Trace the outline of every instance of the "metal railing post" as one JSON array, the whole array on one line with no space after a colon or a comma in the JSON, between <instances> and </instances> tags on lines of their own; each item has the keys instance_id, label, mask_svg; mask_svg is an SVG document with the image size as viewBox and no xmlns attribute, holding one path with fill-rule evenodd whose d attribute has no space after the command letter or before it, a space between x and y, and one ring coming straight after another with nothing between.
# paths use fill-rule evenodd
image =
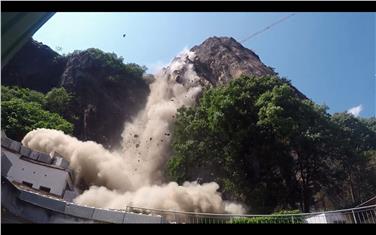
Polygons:
<instances>
[{"instance_id":1,"label":"metal railing post","mask_svg":"<svg viewBox=\"0 0 376 235\"><path fill-rule=\"evenodd\" d=\"M354 210L352 210L353 220L354 218L354 223L357 224L357 221L355 215Z\"/></svg>"},{"instance_id":2,"label":"metal railing post","mask_svg":"<svg viewBox=\"0 0 376 235\"><path fill-rule=\"evenodd\" d=\"M376 205L371 205L362 207L352 208L330 211L326 211L307 213L302 213L279 215L268 215L234 214L222 214L206 213L188 212L173 210L151 209L140 208L140 207L125 206L124 211L127 213L131 212L155 215L160 215L166 223L220 223L231 223L235 220L243 218L261 218L251 222L262 223L266 222L262 218L268 218L272 217L273 219L268 222L273 223L321 223L325 221L328 223L333 223L346 222L358 224L363 223L376 223ZM328 222L326 219L325 214L328 214Z\"/></svg>"}]
</instances>

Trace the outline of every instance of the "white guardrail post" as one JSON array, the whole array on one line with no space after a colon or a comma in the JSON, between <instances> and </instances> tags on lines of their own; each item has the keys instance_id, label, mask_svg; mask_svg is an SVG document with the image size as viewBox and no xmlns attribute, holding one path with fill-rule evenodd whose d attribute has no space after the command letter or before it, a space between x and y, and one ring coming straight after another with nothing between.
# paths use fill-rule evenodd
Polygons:
<instances>
[{"instance_id":1,"label":"white guardrail post","mask_svg":"<svg viewBox=\"0 0 376 235\"><path fill-rule=\"evenodd\" d=\"M252 218L260 218L260 220L255 219L254 223L333 223L376 223L376 203L375 205L331 211L325 211L308 213L290 214L267 215L235 214L222 214L204 213L186 212L170 210L150 209L135 207L127 207L127 211L141 211L145 210L154 215L158 215L162 216L164 222L169 223L231 223L235 220L239 219L241 224L243 218L245 223L249 222L252 223ZM271 220L262 221L262 218L274 218ZM250 221L246 221L248 217Z\"/></svg>"},{"instance_id":2,"label":"white guardrail post","mask_svg":"<svg viewBox=\"0 0 376 235\"><path fill-rule=\"evenodd\" d=\"M353 220L354 218L354 223L357 224L357 221L355 215L354 210L352 210Z\"/></svg>"}]
</instances>

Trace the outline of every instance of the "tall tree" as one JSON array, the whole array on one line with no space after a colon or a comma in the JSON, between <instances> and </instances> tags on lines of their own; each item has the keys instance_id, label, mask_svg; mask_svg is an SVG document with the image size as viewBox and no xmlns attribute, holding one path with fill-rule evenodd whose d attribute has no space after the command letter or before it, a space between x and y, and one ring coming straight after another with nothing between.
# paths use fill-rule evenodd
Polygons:
<instances>
[{"instance_id":1,"label":"tall tree","mask_svg":"<svg viewBox=\"0 0 376 235\"><path fill-rule=\"evenodd\" d=\"M343 202L342 206L353 206L365 200L369 197L373 196L376 191L376 168L374 163L376 147L376 133L372 128L372 118L369 123L367 119L359 119L348 113L336 113L331 118L337 129L336 139L337 145L336 155L340 163L336 169L342 174L342 183L343 195L349 195L349 198L344 197L341 201ZM338 182L341 182L341 178L338 178Z\"/></svg>"},{"instance_id":2,"label":"tall tree","mask_svg":"<svg viewBox=\"0 0 376 235\"><path fill-rule=\"evenodd\" d=\"M309 100L302 100L287 83L281 86L277 86L261 95L256 104L259 108L259 119L258 124L263 126L272 130L273 134L285 145L294 161L294 171L301 196L301 209L305 212L309 212L313 203L313 197L327 181L327 173L329 168L327 163L331 160L328 154L331 135L330 126L330 118L326 111L327 107L317 105Z\"/></svg>"}]
</instances>

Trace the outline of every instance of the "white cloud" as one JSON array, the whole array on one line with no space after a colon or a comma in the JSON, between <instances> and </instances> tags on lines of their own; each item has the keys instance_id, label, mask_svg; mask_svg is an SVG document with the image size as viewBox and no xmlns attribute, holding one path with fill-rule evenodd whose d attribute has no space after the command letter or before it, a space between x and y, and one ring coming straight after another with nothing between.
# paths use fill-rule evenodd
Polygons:
<instances>
[{"instance_id":1,"label":"white cloud","mask_svg":"<svg viewBox=\"0 0 376 235\"><path fill-rule=\"evenodd\" d=\"M349 113L356 117L358 117L360 113L363 109L362 105L360 103L360 105L353 107L347 110L347 113Z\"/></svg>"}]
</instances>

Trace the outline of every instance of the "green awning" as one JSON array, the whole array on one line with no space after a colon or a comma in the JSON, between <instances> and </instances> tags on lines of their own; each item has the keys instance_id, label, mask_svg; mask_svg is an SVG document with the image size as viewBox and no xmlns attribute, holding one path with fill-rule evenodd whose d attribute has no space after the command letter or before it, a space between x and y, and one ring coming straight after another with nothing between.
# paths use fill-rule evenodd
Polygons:
<instances>
[{"instance_id":1,"label":"green awning","mask_svg":"<svg viewBox=\"0 0 376 235\"><path fill-rule=\"evenodd\" d=\"M50 12L1 12L1 67L3 67L16 53L41 26L52 17L56 13Z\"/></svg>"}]
</instances>

